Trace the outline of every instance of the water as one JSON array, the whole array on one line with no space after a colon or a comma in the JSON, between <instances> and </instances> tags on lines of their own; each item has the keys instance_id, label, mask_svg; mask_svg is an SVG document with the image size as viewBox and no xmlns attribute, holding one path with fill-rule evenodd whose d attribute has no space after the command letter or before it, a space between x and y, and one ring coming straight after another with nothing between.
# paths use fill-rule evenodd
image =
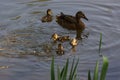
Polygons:
<instances>
[{"instance_id":1,"label":"water","mask_svg":"<svg viewBox=\"0 0 120 80\"><path fill-rule=\"evenodd\" d=\"M119 0L114 1L110 0L97 0L99 1L91 0L93 1L87 0L73 0L75 1L69 0L63 0L65 1L57 0L44 0L46 1L40 0L33 1L31 0L5 0L0 2L0 56L0 79L5 80L50 80L50 70L51 56L55 54L55 65L59 64L61 66L64 64L67 58L71 58L71 62L74 57L77 58L78 56L80 60L78 68L78 76L80 76L81 80L87 80L87 73L88 69L89 69L93 70L96 60L100 59L100 63L102 61L101 56L100 58L98 53L99 37L101 32L103 34L102 47L102 51L101 51L103 55L108 57L109 61L109 67L107 75L106 80L119 80L120 78L120 64L118 63L120 55L119 53L120 51L119 46L120 48L120 26L119 28L120 22L120 4L119 6L120 2ZM82 10L86 15L89 20L90 21L87 21L83 20L83 21L86 25L86 29L84 33L90 32L88 39L84 39L83 42L78 45L76 49L76 53L71 51L71 47L68 43L64 43L65 51L65 55L61 56L56 55L55 50L56 44L53 44L51 39L50 38L53 33L57 33L61 35L68 35L72 37L75 37L75 31L71 31L64 29L57 24L54 19L51 23L41 23L40 19L44 14L45 16L45 12L48 8L52 9L54 14L53 15L55 16L61 12L63 12L67 14L75 15L76 11ZM39 52L39 55L35 55L38 54Z\"/></svg>"}]
</instances>

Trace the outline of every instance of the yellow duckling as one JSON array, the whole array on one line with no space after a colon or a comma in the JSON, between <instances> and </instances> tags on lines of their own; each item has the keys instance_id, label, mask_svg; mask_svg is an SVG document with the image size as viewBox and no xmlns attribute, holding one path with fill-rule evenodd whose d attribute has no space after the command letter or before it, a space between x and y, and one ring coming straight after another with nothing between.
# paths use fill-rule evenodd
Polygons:
<instances>
[{"instance_id":1,"label":"yellow duckling","mask_svg":"<svg viewBox=\"0 0 120 80\"><path fill-rule=\"evenodd\" d=\"M63 55L64 53L64 49L61 43L57 45L59 46L58 47L56 53L59 55Z\"/></svg>"},{"instance_id":2,"label":"yellow duckling","mask_svg":"<svg viewBox=\"0 0 120 80\"><path fill-rule=\"evenodd\" d=\"M56 33L55 33L50 37L52 38L54 42L56 42L60 36Z\"/></svg>"},{"instance_id":3,"label":"yellow duckling","mask_svg":"<svg viewBox=\"0 0 120 80\"><path fill-rule=\"evenodd\" d=\"M73 47L71 48L75 48L78 44L78 40L75 38L71 40L70 45Z\"/></svg>"},{"instance_id":4,"label":"yellow duckling","mask_svg":"<svg viewBox=\"0 0 120 80\"><path fill-rule=\"evenodd\" d=\"M41 21L44 22L51 22L52 20L52 10L51 9L47 9L46 13L48 13L46 15L42 17Z\"/></svg>"}]
</instances>

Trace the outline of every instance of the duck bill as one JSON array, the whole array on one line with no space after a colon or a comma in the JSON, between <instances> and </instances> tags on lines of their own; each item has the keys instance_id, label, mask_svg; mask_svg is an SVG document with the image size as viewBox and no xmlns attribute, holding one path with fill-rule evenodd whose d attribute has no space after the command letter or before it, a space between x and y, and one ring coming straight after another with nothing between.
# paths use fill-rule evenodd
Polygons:
<instances>
[{"instance_id":1,"label":"duck bill","mask_svg":"<svg viewBox=\"0 0 120 80\"><path fill-rule=\"evenodd\" d=\"M83 18L88 21L88 18L86 17Z\"/></svg>"}]
</instances>

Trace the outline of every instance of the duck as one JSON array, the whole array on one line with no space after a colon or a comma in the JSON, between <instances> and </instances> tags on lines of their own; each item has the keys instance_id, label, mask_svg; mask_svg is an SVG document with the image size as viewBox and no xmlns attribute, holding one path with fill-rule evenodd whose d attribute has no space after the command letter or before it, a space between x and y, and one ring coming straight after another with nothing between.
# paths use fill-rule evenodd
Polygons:
<instances>
[{"instance_id":1,"label":"duck","mask_svg":"<svg viewBox=\"0 0 120 80\"><path fill-rule=\"evenodd\" d=\"M58 47L56 53L56 54L61 55L65 54L64 53L64 48L60 42L58 45Z\"/></svg>"},{"instance_id":2,"label":"duck","mask_svg":"<svg viewBox=\"0 0 120 80\"><path fill-rule=\"evenodd\" d=\"M55 34L52 34L51 38L55 43L57 41L60 36L56 33L54 33Z\"/></svg>"},{"instance_id":3,"label":"duck","mask_svg":"<svg viewBox=\"0 0 120 80\"><path fill-rule=\"evenodd\" d=\"M71 40L70 39L70 37L68 36L61 36L56 33L54 33L53 35L52 33L51 39L55 42L60 41L58 42L63 42Z\"/></svg>"},{"instance_id":4,"label":"duck","mask_svg":"<svg viewBox=\"0 0 120 80\"><path fill-rule=\"evenodd\" d=\"M47 22L51 22L52 20L52 10L51 9L47 9L46 14L46 15L41 18L41 22L44 22L42 23Z\"/></svg>"},{"instance_id":5,"label":"duck","mask_svg":"<svg viewBox=\"0 0 120 80\"><path fill-rule=\"evenodd\" d=\"M76 38L79 39L80 38L81 40L81 34L85 28L85 24L82 22L81 18L83 18L88 21L88 19L82 11L78 11L75 16L69 15L67 15L62 12L61 13L61 14L56 16L56 21L60 26L69 30L76 30Z\"/></svg>"},{"instance_id":6,"label":"duck","mask_svg":"<svg viewBox=\"0 0 120 80\"><path fill-rule=\"evenodd\" d=\"M63 42L71 40L70 39L70 37L68 36L60 36L58 39L58 41Z\"/></svg>"},{"instance_id":7,"label":"duck","mask_svg":"<svg viewBox=\"0 0 120 80\"><path fill-rule=\"evenodd\" d=\"M75 38L73 38L70 43L70 45L73 47L71 48L75 48L78 44L78 40Z\"/></svg>"}]
</instances>

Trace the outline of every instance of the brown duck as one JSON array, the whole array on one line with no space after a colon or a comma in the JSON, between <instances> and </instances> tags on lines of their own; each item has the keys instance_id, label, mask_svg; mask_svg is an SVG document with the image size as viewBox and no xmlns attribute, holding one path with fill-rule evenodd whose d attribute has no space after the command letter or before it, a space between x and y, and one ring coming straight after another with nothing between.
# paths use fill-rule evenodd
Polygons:
<instances>
[{"instance_id":1,"label":"brown duck","mask_svg":"<svg viewBox=\"0 0 120 80\"><path fill-rule=\"evenodd\" d=\"M42 17L41 21L44 22L51 22L52 20L52 10L51 9L47 9L46 13L48 13L46 15Z\"/></svg>"},{"instance_id":2,"label":"brown duck","mask_svg":"<svg viewBox=\"0 0 120 80\"><path fill-rule=\"evenodd\" d=\"M57 18L56 22L64 28L65 28L69 30L76 30L77 31L76 36L77 39L80 39L81 38L81 34L85 28L85 24L81 21L81 18L83 18L87 20L88 20L84 13L82 11L78 11L75 16L76 17L69 15L64 14L61 12L62 13L58 16L56 16L56 20Z\"/></svg>"}]
</instances>

